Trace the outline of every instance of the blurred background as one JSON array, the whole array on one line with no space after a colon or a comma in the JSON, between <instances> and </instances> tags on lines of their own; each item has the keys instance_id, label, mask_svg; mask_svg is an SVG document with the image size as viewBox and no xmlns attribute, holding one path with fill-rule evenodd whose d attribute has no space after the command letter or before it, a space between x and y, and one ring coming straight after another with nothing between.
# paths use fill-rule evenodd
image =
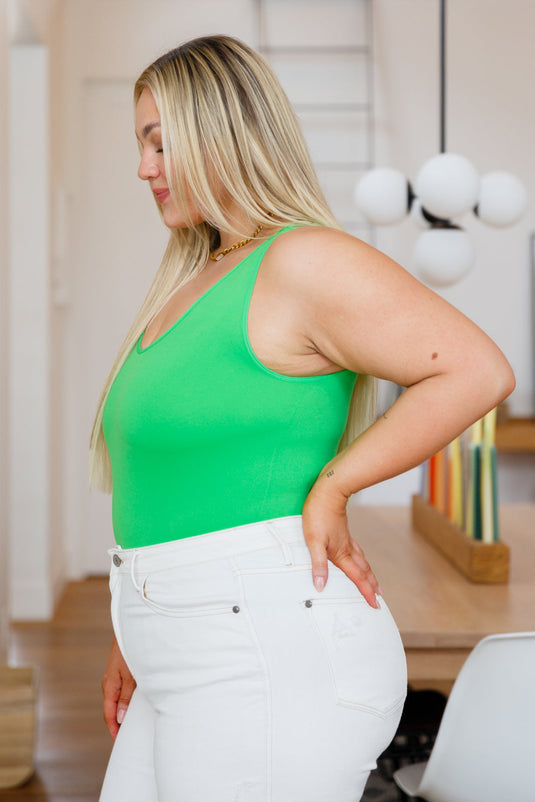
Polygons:
<instances>
[{"instance_id":1,"label":"blurred background","mask_svg":"<svg viewBox=\"0 0 535 802\"><path fill-rule=\"evenodd\" d=\"M147 188L136 177L138 154L133 130L132 89L136 77L151 60L188 38L214 33L230 33L262 51L274 67L299 114L324 189L336 215L348 231L372 243L411 270L412 249L419 229L410 218L395 226L372 229L360 216L352 198L357 180L371 166L389 165L413 179L421 164L439 151L439 0L123 0L0 0L0 331L1 567L1 607L15 619L48 619L65 581L108 571L106 550L112 543L110 497L88 492L87 459L89 434L99 392L119 346L159 264L168 237ZM500 168L520 176L531 198L535 197L535 117L533 99L535 4L525 0L450 0L448 6L447 149L467 156L481 173ZM472 214L463 224L474 240L478 260L466 279L440 292L490 334L505 352L517 375L517 387L508 405L511 416L533 418L532 279L529 242L535 223L532 201L520 222L505 230L485 228ZM500 502L535 501L535 454L499 455ZM407 505L421 483L418 470L363 492L354 503Z\"/></svg>"}]
</instances>

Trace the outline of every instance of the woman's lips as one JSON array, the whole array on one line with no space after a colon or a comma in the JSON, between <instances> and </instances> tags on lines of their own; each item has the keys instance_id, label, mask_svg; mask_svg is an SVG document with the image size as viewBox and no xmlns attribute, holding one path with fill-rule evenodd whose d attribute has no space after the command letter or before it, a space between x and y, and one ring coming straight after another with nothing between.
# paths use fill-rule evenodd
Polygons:
<instances>
[{"instance_id":1,"label":"woman's lips","mask_svg":"<svg viewBox=\"0 0 535 802\"><path fill-rule=\"evenodd\" d=\"M163 203L170 195L169 189L165 188L159 189L153 189L153 193L156 199L159 203Z\"/></svg>"}]
</instances>

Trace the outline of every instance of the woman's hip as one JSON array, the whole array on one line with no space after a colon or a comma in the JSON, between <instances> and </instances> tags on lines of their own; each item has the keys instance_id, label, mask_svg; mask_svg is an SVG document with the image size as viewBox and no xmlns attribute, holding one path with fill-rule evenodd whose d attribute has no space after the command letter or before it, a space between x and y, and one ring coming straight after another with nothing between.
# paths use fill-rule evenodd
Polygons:
<instances>
[{"instance_id":1,"label":"woman's hip","mask_svg":"<svg viewBox=\"0 0 535 802\"><path fill-rule=\"evenodd\" d=\"M300 515L252 524L167 544L131 550L112 549L111 587L113 620L120 647L138 682L149 689L168 676L176 688L251 680L292 687L309 685L321 688L324 695L338 706L360 710L380 718L388 717L402 705L406 687L405 659L398 630L383 599L378 610L370 607L351 580L337 567L329 563L329 580L320 594L313 587L310 556L302 531Z\"/></svg>"}]
</instances>

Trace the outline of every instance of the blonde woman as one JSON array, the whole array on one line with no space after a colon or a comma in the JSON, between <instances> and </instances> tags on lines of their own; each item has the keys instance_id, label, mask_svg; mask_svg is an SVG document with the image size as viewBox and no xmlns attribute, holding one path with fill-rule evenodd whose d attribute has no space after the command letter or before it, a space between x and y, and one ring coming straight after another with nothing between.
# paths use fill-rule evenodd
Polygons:
<instances>
[{"instance_id":1,"label":"blonde woman","mask_svg":"<svg viewBox=\"0 0 535 802\"><path fill-rule=\"evenodd\" d=\"M141 155L139 177L149 185L170 236L165 256L103 390L92 438L92 471L95 484L113 491L113 520L117 546L111 550L112 615L116 637L103 681L105 719L116 741L100 799L107 802L357 802L371 768L396 731L405 694L406 668L399 634L364 555L348 530L345 505L353 493L419 464L509 394L515 382L509 365L494 343L470 321L381 253L343 232L326 205L294 115L273 73L257 53L233 38L214 36L191 41L158 59L143 72L135 86L135 128ZM388 379L408 388L387 413L370 426L371 376Z\"/></svg>"}]
</instances>

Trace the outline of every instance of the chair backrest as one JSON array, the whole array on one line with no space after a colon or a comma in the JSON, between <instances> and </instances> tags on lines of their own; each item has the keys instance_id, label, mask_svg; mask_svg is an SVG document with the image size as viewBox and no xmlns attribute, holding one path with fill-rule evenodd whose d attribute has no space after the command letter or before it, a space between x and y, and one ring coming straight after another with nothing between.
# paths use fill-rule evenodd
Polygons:
<instances>
[{"instance_id":1,"label":"chair backrest","mask_svg":"<svg viewBox=\"0 0 535 802\"><path fill-rule=\"evenodd\" d=\"M491 635L479 642L471 653L458 676L447 703L435 744L421 781L418 793L431 802L527 802L535 799L535 632Z\"/></svg>"}]
</instances>

